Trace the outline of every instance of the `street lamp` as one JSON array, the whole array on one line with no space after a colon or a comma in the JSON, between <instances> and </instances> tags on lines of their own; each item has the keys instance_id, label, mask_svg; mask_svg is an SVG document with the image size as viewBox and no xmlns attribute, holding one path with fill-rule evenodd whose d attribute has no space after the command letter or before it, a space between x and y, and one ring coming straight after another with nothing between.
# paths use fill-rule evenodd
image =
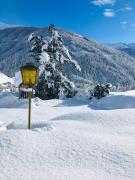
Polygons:
<instances>
[{"instance_id":1,"label":"street lamp","mask_svg":"<svg viewBox=\"0 0 135 180\"><path fill-rule=\"evenodd\" d=\"M22 77L23 84L29 86L29 88L31 88L37 84L38 78L38 68L31 63L27 63L26 65L20 68Z\"/></svg>"},{"instance_id":2,"label":"street lamp","mask_svg":"<svg viewBox=\"0 0 135 180\"><path fill-rule=\"evenodd\" d=\"M29 87L27 88L31 88L28 93L29 95L29 106L28 121L28 129L32 128L31 127L31 105L32 91L33 87L37 84L38 80L38 76L39 72L38 68L31 63L27 63L26 65L20 68L22 77L22 83L27 86Z\"/></svg>"}]
</instances>

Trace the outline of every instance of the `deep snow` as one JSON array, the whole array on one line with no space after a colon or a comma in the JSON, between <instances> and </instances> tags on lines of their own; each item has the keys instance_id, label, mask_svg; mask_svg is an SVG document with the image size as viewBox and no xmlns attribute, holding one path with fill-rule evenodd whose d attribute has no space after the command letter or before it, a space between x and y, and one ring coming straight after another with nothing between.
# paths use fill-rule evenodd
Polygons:
<instances>
[{"instance_id":1,"label":"deep snow","mask_svg":"<svg viewBox=\"0 0 135 180\"><path fill-rule=\"evenodd\" d=\"M16 94L4 93L0 95L0 176L0 180L134 180L135 178L135 95L135 90L122 93L113 93L109 96L98 101L96 100L92 102L85 100L81 100L76 98L67 100L56 100L42 101L37 98L33 99L32 116L32 129L27 131L27 100L18 100Z\"/></svg>"}]
</instances>

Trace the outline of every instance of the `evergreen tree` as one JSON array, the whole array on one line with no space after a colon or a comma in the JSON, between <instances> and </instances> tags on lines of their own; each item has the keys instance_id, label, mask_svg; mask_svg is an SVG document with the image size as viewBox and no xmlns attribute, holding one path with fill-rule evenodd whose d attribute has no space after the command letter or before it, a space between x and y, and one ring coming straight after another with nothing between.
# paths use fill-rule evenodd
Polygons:
<instances>
[{"instance_id":1,"label":"evergreen tree","mask_svg":"<svg viewBox=\"0 0 135 180\"><path fill-rule=\"evenodd\" d=\"M67 64L73 65L76 69L80 70L80 66L78 65L76 61L72 60L72 59L67 48L64 46L62 37L61 36L59 32L58 32L53 24L52 23L49 27L49 31L51 35L51 40L48 45L48 53L53 62L54 62L56 71L56 78L54 78L55 80L56 91L57 95L55 96L64 97L62 96L71 97L73 96L74 88L74 84L68 79L66 74L65 73L64 69L64 65Z\"/></svg>"},{"instance_id":2,"label":"evergreen tree","mask_svg":"<svg viewBox=\"0 0 135 180\"><path fill-rule=\"evenodd\" d=\"M38 92L38 96L42 99L48 99L64 97L72 97L73 95L74 89L74 85L67 77L65 73L64 68L65 63L73 65L79 70L80 70L80 66L78 65L76 61L72 60L67 48L63 45L63 41L61 36L53 25L49 25L49 30L51 37L51 38L49 42L45 41L42 37L34 35L34 34L30 35L29 40L29 41L33 43L33 47L31 49L32 55L39 68L40 73L39 76L39 82L37 86Z\"/></svg>"},{"instance_id":3,"label":"evergreen tree","mask_svg":"<svg viewBox=\"0 0 135 180\"><path fill-rule=\"evenodd\" d=\"M105 85L96 85L94 89L93 90L92 92L91 90L91 97L90 100L93 96L94 97L98 99L102 98L108 95L109 94L112 87L113 86L109 83Z\"/></svg>"},{"instance_id":4,"label":"evergreen tree","mask_svg":"<svg viewBox=\"0 0 135 180\"><path fill-rule=\"evenodd\" d=\"M46 52L43 53L42 47L43 48L47 42L40 36L35 35L32 33L29 37L28 39L33 45L30 51L31 52L31 56L32 56L34 60L34 64L36 64L38 66L39 70L39 79L36 91L36 96L37 96L43 99L47 99L46 98L48 95L47 87L48 89L47 77L45 69L47 65L47 62L49 62L49 58Z\"/></svg>"},{"instance_id":5,"label":"evergreen tree","mask_svg":"<svg viewBox=\"0 0 135 180\"><path fill-rule=\"evenodd\" d=\"M42 53L42 48L45 43L42 37L40 36L34 35L34 33L33 33L29 36L28 41L29 41L33 43L33 45L30 51L31 53L31 55L35 61L34 63L38 65L36 66L40 66L41 62L40 64L40 57Z\"/></svg>"}]
</instances>

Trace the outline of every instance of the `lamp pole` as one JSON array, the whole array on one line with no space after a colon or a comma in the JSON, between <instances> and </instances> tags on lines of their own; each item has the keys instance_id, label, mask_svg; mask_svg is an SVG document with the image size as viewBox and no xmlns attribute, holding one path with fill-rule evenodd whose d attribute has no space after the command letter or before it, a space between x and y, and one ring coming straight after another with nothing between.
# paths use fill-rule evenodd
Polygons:
<instances>
[{"instance_id":1,"label":"lamp pole","mask_svg":"<svg viewBox=\"0 0 135 180\"><path fill-rule=\"evenodd\" d=\"M30 91L28 92L29 96L29 106L28 119L28 129L31 129L31 106L32 92Z\"/></svg>"}]
</instances>

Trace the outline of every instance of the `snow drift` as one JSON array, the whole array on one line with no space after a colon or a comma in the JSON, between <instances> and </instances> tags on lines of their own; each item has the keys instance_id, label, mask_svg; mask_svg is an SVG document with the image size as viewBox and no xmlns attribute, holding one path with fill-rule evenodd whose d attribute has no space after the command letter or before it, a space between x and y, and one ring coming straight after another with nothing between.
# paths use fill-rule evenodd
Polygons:
<instances>
[{"instance_id":1,"label":"snow drift","mask_svg":"<svg viewBox=\"0 0 135 180\"><path fill-rule=\"evenodd\" d=\"M135 92L134 90L132 91L123 92L115 93L111 93L110 95L99 100L91 103L90 107L93 109L98 110L105 110L122 109L130 109L135 108Z\"/></svg>"},{"instance_id":2,"label":"snow drift","mask_svg":"<svg viewBox=\"0 0 135 180\"><path fill-rule=\"evenodd\" d=\"M135 90L123 93L114 93L110 96L94 102L91 105L90 101L78 99L58 100L41 101L40 99L33 99L32 118L32 129L27 131L27 108L21 108L18 102L20 102L14 95L2 94L1 104L5 102L5 99L8 95L8 100L14 102L13 109L6 107L0 109L0 125L3 129L0 133L0 179L5 180L13 179L14 180L38 180L55 180L113 180L134 180L135 176L135 140L135 122L134 120L135 114L133 101L135 97ZM100 109L106 109L107 103L112 107L110 111ZM21 104L25 104L26 102L21 101ZM96 108L98 102L100 107ZM90 107L94 105L95 109ZM123 102L125 105L123 108Z\"/></svg>"}]
</instances>

